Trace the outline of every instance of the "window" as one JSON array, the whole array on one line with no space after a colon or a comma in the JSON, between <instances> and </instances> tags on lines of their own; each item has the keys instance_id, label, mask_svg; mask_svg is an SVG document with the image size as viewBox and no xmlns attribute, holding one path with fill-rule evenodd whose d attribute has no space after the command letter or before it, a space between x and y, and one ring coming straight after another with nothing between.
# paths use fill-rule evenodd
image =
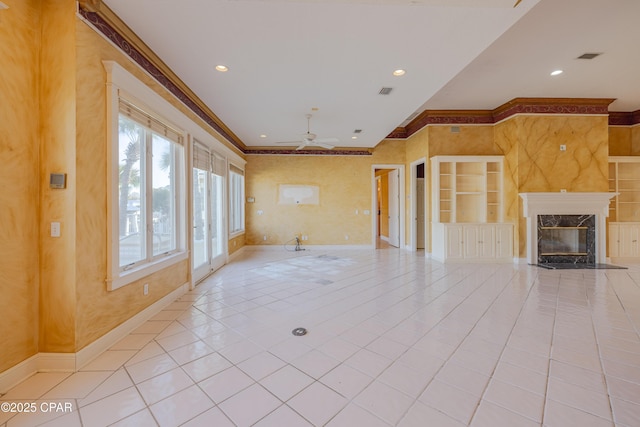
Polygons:
<instances>
[{"instance_id":1,"label":"window","mask_svg":"<svg viewBox=\"0 0 640 427\"><path fill-rule=\"evenodd\" d=\"M244 231L244 172L233 165L230 165L229 169L229 201L230 215L229 226L230 234L236 234Z\"/></svg>"},{"instance_id":2,"label":"window","mask_svg":"<svg viewBox=\"0 0 640 427\"><path fill-rule=\"evenodd\" d=\"M170 257L183 249L181 243L183 239L184 220L180 206L182 182L183 149L181 132L173 128L144 109L123 98L118 99L118 115L117 166L117 206L113 213L117 218L113 232L117 234L117 239L112 239L116 247L111 252L118 260L112 259L115 279L122 277L132 270L139 270Z\"/></svg>"}]
</instances>

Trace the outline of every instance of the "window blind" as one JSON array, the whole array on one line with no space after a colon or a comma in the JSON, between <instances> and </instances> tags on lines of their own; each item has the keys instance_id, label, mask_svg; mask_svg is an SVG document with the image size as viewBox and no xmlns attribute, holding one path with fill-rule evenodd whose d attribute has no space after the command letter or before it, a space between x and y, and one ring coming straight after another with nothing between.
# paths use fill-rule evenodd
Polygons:
<instances>
[{"instance_id":1,"label":"window blind","mask_svg":"<svg viewBox=\"0 0 640 427\"><path fill-rule=\"evenodd\" d=\"M219 154L214 152L212 157L213 173L219 176L225 176L226 172L226 163L225 158L220 155Z\"/></svg>"},{"instance_id":2,"label":"window blind","mask_svg":"<svg viewBox=\"0 0 640 427\"><path fill-rule=\"evenodd\" d=\"M212 171L212 167L211 156L208 150L200 144L196 142L194 143L193 156L193 167L210 172Z\"/></svg>"},{"instance_id":3,"label":"window blind","mask_svg":"<svg viewBox=\"0 0 640 427\"><path fill-rule=\"evenodd\" d=\"M178 144L183 144L183 136L181 131L172 127L161 120L148 113L128 100L121 97L119 99L119 110L121 114L156 133Z\"/></svg>"},{"instance_id":4,"label":"window blind","mask_svg":"<svg viewBox=\"0 0 640 427\"><path fill-rule=\"evenodd\" d=\"M230 171L231 171L237 174L244 176L244 171L236 166L232 164L230 164L229 167Z\"/></svg>"}]
</instances>

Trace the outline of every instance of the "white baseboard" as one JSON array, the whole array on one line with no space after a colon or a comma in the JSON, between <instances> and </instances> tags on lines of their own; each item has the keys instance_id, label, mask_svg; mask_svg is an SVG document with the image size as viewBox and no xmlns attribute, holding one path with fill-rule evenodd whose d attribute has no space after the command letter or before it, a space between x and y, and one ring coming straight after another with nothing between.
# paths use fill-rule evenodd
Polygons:
<instances>
[{"instance_id":1,"label":"white baseboard","mask_svg":"<svg viewBox=\"0 0 640 427\"><path fill-rule=\"evenodd\" d=\"M38 371L38 363L39 353L32 356L0 374L0 394L6 393L10 388L29 377Z\"/></svg>"},{"instance_id":2,"label":"white baseboard","mask_svg":"<svg viewBox=\"0 0 640 427\"><path fill-rule=\"evenodd\" d=\"M185 283L156 302L143 310L82 349L75 354L76 364L76 370L80 369L138 327L188 291L189 287L188 283Z\"/></svg>"},{"instance_id":3,"label":"white baseboard","mask_svg":"<svg viewBox=\"0 0 640 427\"><path fill-rule=\"evenodd\" d=\"M306 252L325 250L347 250L370 249L374 249L374 246L370 244L368 245L308 245L302 244L301 246L302 250L298 252L302 254ZM245 245L242 249L249 251L285 251L283 245ZM292 252L297 252L289 248L289 245L286 247ZM291 248L296 247L293 244Z\"/></svg>"},{"instance_id":4,"label":"white baseboard","mask_svg":"<svg viewBox=\"0 0 640 427\"><path fill-rule=\"evenodd\" d=\"M189 284L185 283L167 295L121 324L76 353L38 353L10 368L0 374L0 394L6 393L10 389L27 378L39 372L75 372L90 362L138 327L188 291Z\"/></svg>"}]
</instances>

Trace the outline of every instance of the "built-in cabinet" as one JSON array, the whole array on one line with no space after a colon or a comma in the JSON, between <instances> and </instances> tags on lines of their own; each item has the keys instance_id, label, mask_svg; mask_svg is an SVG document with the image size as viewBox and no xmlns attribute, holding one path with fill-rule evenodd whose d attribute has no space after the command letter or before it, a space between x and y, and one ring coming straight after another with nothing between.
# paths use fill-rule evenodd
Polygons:
<instances>
[{"instance_id":1,"label":"built-in cabinet","mask_svg":"<svg viewBox=\"0 0 640 427\"><path fill-rule=\"evenodd\" d=\"M631 258L640 257L640 246L639 242L640 232L640 223L609 223L609 256L612 258Z\"/></svg>"},{"instance_id":2,"label":"built-in cabinet","mask_svg":"<svg viewBox=\"0 0 640 427\"><path fill-rule=\"evenodd\" d=\"M632 156L609 157L609 192L618 194L611 199L609 207L608 229L609 257L614 258L640 258L640 246L639 242L640 232L640 157Z\"/></svg>"},{"instance_id":3,"label":"built-in cabinet","mask_svg":"<svg viewBox=\"0 0 640 427\"><path fill-rule=\"evenodd\" d=\"M511 261L513 256L513 225L503 223L504 202L503 179L503 156L433 156L431 160L432 182L432 258L445 262L502 261Z\"/></svg>"}]
</instances>

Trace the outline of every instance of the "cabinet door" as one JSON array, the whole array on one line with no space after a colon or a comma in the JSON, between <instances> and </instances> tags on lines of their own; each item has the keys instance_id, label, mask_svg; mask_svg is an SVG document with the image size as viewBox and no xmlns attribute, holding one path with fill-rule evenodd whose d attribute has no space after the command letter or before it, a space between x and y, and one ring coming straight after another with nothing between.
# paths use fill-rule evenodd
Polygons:
<instances>
[{"instance_id":1,"label":"cabinet door","mask_svg":"<svg viewBox=\"0 0 640 427\"><path fill-rule=\"evenodd\" d=\"M495 227L487 225L481 225L476 227L476 241L478 257L487 259L495 257Z\"/></svg>"},{"instance_id":2,"label":"cabinet door","mask_svg":"<svg viewBox=\"0 0 640 427\"><path fill-rule=\"evenodd\" d=\"M615 224L609 224L609 257L620 257L620 244L619 225Z\"/></svg>"},{"instance_id":3,"label":"cabinet door","mask_svg":"<svg viewBox=\"0 0 640 427\"><path fill-rule=\"evenodd\" d=\"M446 258L457 259L463 258L463 226L446 226L446 241L447 249Z\"/></svg>"},{"instance_id":4,"label":"cabinet door","mask_svg":"<svg viewBox=\"0 0 640 427\"><path fill-rule=\"evenodd\" d=\"M478 226L463 226L463 245L464 257L469 259L478 258L480 254L478 242Z\"/></svg>"},{"instance_id":5,"label":"cabinet door","mask_svg":"<svg viewBox=\"0 0 640 427\"><path fill-rule=\"evenodd\" d=\"M640 255L638 238L639 236L639 227L636 225L622 225L622 223L619 227L619 238L620 242L619 251L619 257L637 257Z\"/></svg>"},{"instance_id":6,"label":"cabinet door","mask_svg":"<svg viewBox=\"0 0 640 427\"><path fill-rule=\"evenodd\" d=\"M463 243L464 257L470 259L490 259L495 257L494 229L495 227L491 225L470 225L464 227L464 239Z\"/></svg>"},{"instance_id":7,"label":"cabinet door","mask_svg":"<svg viewBox=\"0 0 640 427\"><path fill-rule=\"evenodd\" d=\"M508 224L501 225L495 225L495 244L496 258L513 258L513 229L512 225Z\"/></svg>"}]
</instances>

